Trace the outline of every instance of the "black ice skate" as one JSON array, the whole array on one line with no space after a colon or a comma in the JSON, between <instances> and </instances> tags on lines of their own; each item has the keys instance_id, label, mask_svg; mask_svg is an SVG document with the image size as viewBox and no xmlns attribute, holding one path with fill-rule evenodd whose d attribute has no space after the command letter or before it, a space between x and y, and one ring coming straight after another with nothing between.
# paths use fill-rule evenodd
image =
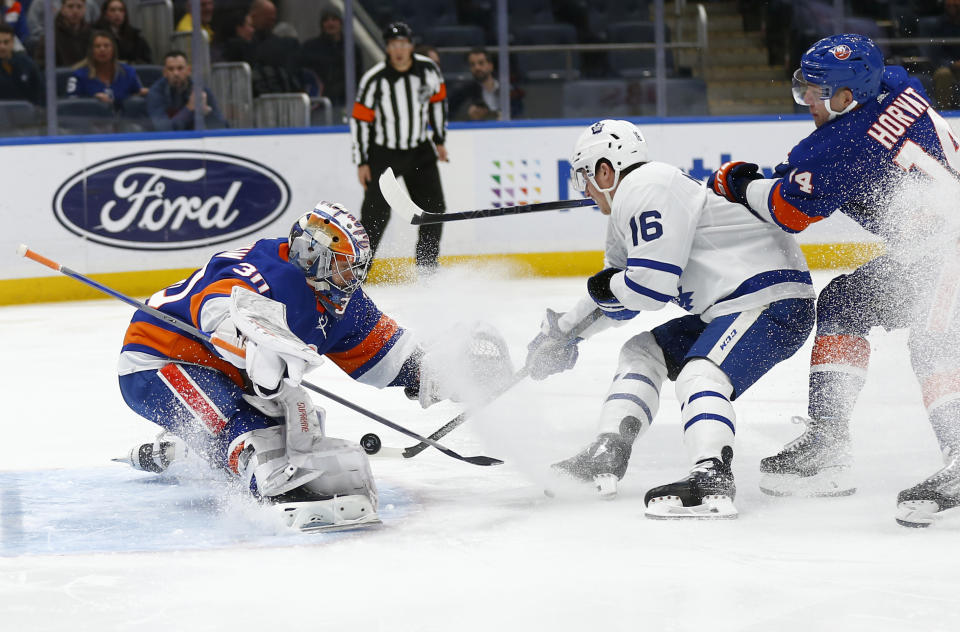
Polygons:
<instances>
[{"instance_id":1,"label":"black ice skate","mask_svg":"<svg viewBox=\"0 0 960 632\"><path fill-rule=\"evenodd\" d=\"M721 458L708 458L697 462L687 477L677 482L653 488L645 494L646 517L657 519L732 519L737 517L738 513L733 503L736 491L731 465L733 454L732 448L725 446L721 452Z\"/></svg>"},{"instance_id":2,"label":"black ice skate","mask_svg":"<svg viewBox=\"0 0 960 632\"><path fill-rule=\"evenodd\" d=\"M917 485L899 493L896 520L900 525L910 527L928 527L936 520L943 518L946 513L956 514L960 504L960 454L954 454L945 467Z\"/></svg>"},{"instance_id":3,"label":"black ice skate","mask_svg":"<svg viewBox=\"0 0 960 632\"><path fill-rule=\"evenodd\" d=\"M800 436L787 444L781 452L761 460L760 490L774 496L844 496L854 494L857 488L852 484L850 445L849 435L845 427L840 428L822 421L793 417L794 423L806 423L806 428Z\"/></svg>"},{"instance_id":4,"label":"black ice skate","mask_svg":"<svg viewBox=\"0 0 960 632\"><path fill-rule=\"evenodd\" d=\"M632 450L632 444L617 433L603 433L589 446L585 450L570 458L551 465L554 471L581 481L594 484L602 498L613 498L617 492L617 482L624 476Z\"/></svg>"}]
</instances>

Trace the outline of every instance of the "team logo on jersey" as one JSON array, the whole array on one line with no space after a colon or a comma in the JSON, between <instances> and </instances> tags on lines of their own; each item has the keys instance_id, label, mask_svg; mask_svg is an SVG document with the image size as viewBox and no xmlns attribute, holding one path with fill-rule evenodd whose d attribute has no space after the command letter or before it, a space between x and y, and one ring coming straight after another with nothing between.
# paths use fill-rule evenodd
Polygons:
<instances>
[{"instance_id":1,"label":"team logo on jersey","mask_svg":"<svg viewBox=\"0 0 960 632\"><path fill-rule=\"evenodd\" d=\"M225 242L259 231L281 216L289 204L290 188L281 176L266 166L239 156L206 151L170 150L126 155L110 159L77 172L61 185L54 196L53 207L56 219L70 232L107 246L140 250L175 250L193 248Z\"/></svg>"},{"instance_id":2,"label":"team logo on jersey","mask_svg":"<svg viewBox=\"0 0 960 632\"><path fill-rule=\"evenodd\" d=\"M849 46L841 44L831 49L832 54L834 55L837 60L843 61L849 58L852 53L852 51Z\"/></svg>"}]
</instances>

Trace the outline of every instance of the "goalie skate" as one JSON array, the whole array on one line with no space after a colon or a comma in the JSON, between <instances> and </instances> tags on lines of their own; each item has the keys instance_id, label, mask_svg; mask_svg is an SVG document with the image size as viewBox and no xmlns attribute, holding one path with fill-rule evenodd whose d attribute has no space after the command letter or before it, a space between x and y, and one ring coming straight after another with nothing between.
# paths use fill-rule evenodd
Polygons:
<instances>
[{"instance_id":1,"label":"goalie skate","mask_svg":"<svg viewBox=\"0 0 960 632\"><path fill-rule=\"evenodd\" d=\"M954 518L960 517L960 457L954 456L945 467L917 485L899 493L896 520L898 524L908 527L923 528L947 517Z\"/></svg>"},{"instance_id":2,"label":"goalie skate","mask_svg":"<svg viewBox=\"0 0 960 632\"><path fill-rule=\"evenodd\" d=\"M774 496L795 496L818 497L845 496L857 492L852 480L849 438L846 432L828 428L823 422L794 416L793 422L807 424L804 433L786 445L780 453L761 460L761 475L759 485L762 492Z\"/></svg>"},{"instance_id":3,"label":"goalie skate","mask_svg":"<svg viewBox=\"0 0 960 632\"><path fill-rule=\"evenodd\" d=\"M593 484L601 498L612 499L617 495L617 484L625 473L632 449L632 445L618 433L603 433L586 449L574 456L551 466L554 472L575 480Z\"/></svg>"},{"instance_id":4,"label":"goalie skate","mask_svg":"<svg viewBox=\"0 0 960 632\"><path fill-rule=\"evenodd\" d=\"M371 527L382 523L368 495L355 495L337 496L330 499L299 502L279 503L273 506L275 511L279 512L285 526L306 533L328 532Z\"/></svg>"},{"instance_id":5,"label":"goalie skate","mask_svg":"<svg viewBox=\"0 0 960 632\"><path fill-rule=\"evenodd\" d=\"M733 503L736 491L731 466L733 453L731 447L724 447L720 459L713 458L701 460L693 467L689 476L677 482L653 488L645 494L646 516L653 519L734 519L739 515Z\"/></svg>"}]
</instances>

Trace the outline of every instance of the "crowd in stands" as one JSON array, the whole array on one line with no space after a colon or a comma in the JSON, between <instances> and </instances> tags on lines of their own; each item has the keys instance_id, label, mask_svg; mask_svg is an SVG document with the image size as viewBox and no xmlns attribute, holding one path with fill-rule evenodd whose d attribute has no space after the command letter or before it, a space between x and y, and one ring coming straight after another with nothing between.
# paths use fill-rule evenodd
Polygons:
<instances>
[{"instance_id":1,"label":"crowd in stands","mask_svg":"<svg viewBox=\"0 0 960 632\"><path fill-rule=\"evenodd\" d=\"M141 0L53 0L55 67L72 70L69 82L58 82L58 98L94 98L121 118L137 119L131 129L189 129L185 113L195 111L189 87L189 55L157 56L143 33L130 21ZM355 50L356 76L347 78L344 71L344 25L341 13L324 3L317 37L301 38L293 25L278 21L278 0L201 0L199 21L193 18L189 0L173 0L172 28L177 31L191 31L196 20L209 40L211 62L245 62L251 69L252 96L303 91L312 97L327 97L334 107L344 108L348 84L356 86L365 69L359 45ZM446 76L451 120L494 120L501 118L496 49L496 3L485 0L360 0L358 4L380 26L399 19L409 24L417 37L417 52L434 58ZM843 29L893 43L883 44L889 63L902 64L921 77L940 109L960 109L960 44L922 43L923 39L960 38L960 0L844 0ZM526 0L509 4L510 44L591 44L652 42L651 0ZM511 53L509 104L511 119L525 116L524 88L534 82L602 79L641 80L654 74L654 51L637 49L616 51L567 51ZM26 101L40 107L45 105L44 58L44 0L0 0L0 100ZM746 32L761 31L772 64L783 68L788 79L808 44L835 31L835 0L736 0ZM211 92L202 106L214 128L226 125ZM675 63L668 49L667 77L687 77L692 71ZM173 114L164 120L147 104L152 101ZM469 53L447 51L450 47L469 48Z\"/></svg>"}]
</instances>

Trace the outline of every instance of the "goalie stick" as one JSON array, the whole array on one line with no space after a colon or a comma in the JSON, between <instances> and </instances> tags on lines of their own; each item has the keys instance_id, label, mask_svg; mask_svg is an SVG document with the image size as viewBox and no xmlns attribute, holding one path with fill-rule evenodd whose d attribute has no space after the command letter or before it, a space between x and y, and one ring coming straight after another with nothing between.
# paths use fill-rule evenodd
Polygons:
<instances>
[{"instance_id":1,"label":"goalie stick","mask_svg":"<svg viewBox=\"0 0 960 632\"><path fill-rule=\"evenodd\" d=\"M414 203L407 193L401 188L391 168L388 167L380 176L379 183L382 194L392 209L402 215L410 224L417 225L430 224L487 217L521 214L545 211L569 209L596 205L594 201L588 198L539 203L448 213L432 213L424 210Z\"/></svg>"},{"instance_id":2,"label":"goalie stick","mask_svg":"<svg viewBox=\"0 0 960 632\"><path fill-rule=\"evenodd\" d=\"M477 409L465 411L461 413L432 433L428 438L435 441L443 437L464 423L482 408L506 392L529 375L529 369L525 366L515 373L511 381L502 390L489 400L480 405ZM413 458L429 447L430 443L422 442L402 449L396 448L382 448L379 437L372 433L368 433L362 437L360 442L369 455L380 454L384 456L397 456L401 458ZM576 338L603 315L603 311L598 308L591 312L570 331L568 339Z\"/></svg>"},{"instance_id":3,"label":"goalie stick","mask_svg":"<svg viewBox=\"0 0 960 632\"><path fill-rule=\"evenodd\" d=\"M140 302L33 251L21 243L16 250L18 254L34 261L94 288L135 308L157 318L170 325L241 357L246 355L244 350L218 338L212 336L172 316ZM481 466L499 465L504 461L486 456L475 456L465 457L431 439L420 435L383 417L315 385L302 381L302 386L412 438L426 443L454 459Z\"/></svg>"}]
</instances>

